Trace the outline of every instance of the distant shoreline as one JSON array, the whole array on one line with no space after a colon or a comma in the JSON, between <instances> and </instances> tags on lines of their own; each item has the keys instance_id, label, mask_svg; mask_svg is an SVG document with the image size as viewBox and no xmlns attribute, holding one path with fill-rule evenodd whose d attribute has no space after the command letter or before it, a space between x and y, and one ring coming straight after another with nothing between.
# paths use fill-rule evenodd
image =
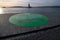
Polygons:
<instances>
[{"instance_id":1,"label":"distant shoreline","mask_svg":"<svg viewBox=\"0 0 60 40\"><path fill-rule=\"evenodd\" d=\"M60 8L60 6L39 6L37 7L30 7L33 8ZM1 7L4 8L29 8L29 7L17 6L14 6L10 7Z\"/></svg>"}]
</instances>

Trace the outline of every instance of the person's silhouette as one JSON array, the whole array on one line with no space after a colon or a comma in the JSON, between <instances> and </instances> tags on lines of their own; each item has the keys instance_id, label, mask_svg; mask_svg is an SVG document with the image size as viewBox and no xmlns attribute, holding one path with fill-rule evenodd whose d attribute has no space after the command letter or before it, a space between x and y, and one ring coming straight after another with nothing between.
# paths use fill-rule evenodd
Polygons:
<instances>
[{"instance_id":1,"label":"person's silhouette","mask_svg":"<svg viewBox=\"0 0 60 40\"><path fill-rule=\"evenodd\" d=\"M30 4L28 4L28 8L31 8Z\"/></svg>"}]
</instances>

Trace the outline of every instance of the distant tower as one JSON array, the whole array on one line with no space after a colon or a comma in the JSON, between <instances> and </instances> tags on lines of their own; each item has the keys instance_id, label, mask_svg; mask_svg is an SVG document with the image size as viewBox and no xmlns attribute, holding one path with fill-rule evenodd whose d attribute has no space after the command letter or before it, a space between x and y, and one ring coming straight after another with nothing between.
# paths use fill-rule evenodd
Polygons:
<instances>
[{"instance_id":1,"label":"distant tower","mask_svg":"<svg viewBox=\"0 0 60 40\"><path fill-rule=\"evenodd\" d=\"M28 8L31 8L30 4L28 4Z\"/></svg>"}]
</instances>

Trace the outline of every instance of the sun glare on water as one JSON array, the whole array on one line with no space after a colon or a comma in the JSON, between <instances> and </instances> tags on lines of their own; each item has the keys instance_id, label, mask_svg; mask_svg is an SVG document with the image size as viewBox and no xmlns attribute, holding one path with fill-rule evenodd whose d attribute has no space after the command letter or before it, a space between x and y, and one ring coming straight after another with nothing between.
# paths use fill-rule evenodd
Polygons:
<instances>
[{"instance_id":1,"label":"sun glare on water","mask_svg":"<svg viewBox=\"0 0 60 40\"><path fill-rule=\"evenodd\" d=\"M3 14L3 10L0 6L0 14Z\"/></svg>"}]
</instances>

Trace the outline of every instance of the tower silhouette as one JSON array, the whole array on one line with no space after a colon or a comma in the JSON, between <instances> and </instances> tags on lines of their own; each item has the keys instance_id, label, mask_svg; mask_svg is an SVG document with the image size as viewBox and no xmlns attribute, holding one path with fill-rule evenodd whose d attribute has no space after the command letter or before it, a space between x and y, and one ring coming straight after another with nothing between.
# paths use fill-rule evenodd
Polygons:
<instances>
[{"instance_id":1,"label":"tower silhouette","mask_svg":"<svg viewBox=\"0 0 60 40\"><path fill-rule=\"evenodd\" d=\"M30 4L28 4L28 8L31 8Z\"/></svg>"}]
</instances>

